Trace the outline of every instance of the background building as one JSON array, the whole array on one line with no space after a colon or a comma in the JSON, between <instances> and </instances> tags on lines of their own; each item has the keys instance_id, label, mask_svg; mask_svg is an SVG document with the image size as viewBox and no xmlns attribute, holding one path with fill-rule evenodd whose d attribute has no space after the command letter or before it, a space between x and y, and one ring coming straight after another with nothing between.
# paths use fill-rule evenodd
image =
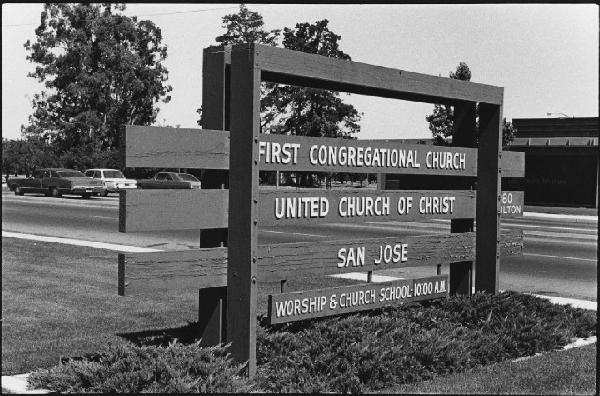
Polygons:
<instances>
[{"instance_id":1,"label":"background building","mask_svg":"<svg viewBox=\"0 0 600 396\"><path fill-rule=\"evenodd\" d=\"M512 123L517 130L517 137L505 150L525 152L524 200L526 205L598 207L598 180L599 174L598 141L599 126L598 117L582 117L578 118L533 118L513 119Z\"/></svg>"}]
</instances>

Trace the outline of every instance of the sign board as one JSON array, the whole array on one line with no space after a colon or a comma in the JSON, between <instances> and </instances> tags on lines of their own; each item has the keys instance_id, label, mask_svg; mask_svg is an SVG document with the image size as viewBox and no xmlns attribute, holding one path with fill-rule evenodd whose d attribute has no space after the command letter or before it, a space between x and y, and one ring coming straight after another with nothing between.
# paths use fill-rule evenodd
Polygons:
<instances>
[{"instance_id":1,"label":"sign board","mask_svg":"<svg viewBox=\"0 0 600 396\"><path fill-rule=\"evenodd\" d=\"M523 216L524 198L524 191L503 191L501 195L501 200L500 213L503 218L518 217Z\"/></svg>"},{"instance_id":2,"label":"sign board","mask_svg":"<svg viewBox=\"0 0 600 396\"><path fill-rule=\"evenodd\" d=\"M365 191L347 190L343 191L319 190L311 191L290 191L260 192L260 225L274 225L312 223L384 221L418 221L431 218L473 218L475 214L475 193L470 191L393 191L369 190Z\"/></svg>"},{"instance_id":3,"label":"sign board","mask_svg":"<svg viewBox=\"0 0 600 396\"><path fill-rule=\"evenodd\" d=\"M299 137L295 136L262 134L259 143L259 170L330 172L348 172L371 173L381 172L394 173L427 174L467 176L475 176L477 167L477 149L427 145L401 144L397 142L381 140L363 140L332 138Z\"/></svg>"},{"instance_id":4,"label":"sign board","mask_svg":"<svg viewBox=\"0 0 600 396\"><path fill-rule=\"evenodd\" d=\"M268 295L268 310L267 317L270 324L289 322L375 309L390 305L396 305L408 302L444 297L448 296L448 277L444 275L430 277L411 279L382 283L371 283L314 290Z\"/></svg>"}]
</instances>

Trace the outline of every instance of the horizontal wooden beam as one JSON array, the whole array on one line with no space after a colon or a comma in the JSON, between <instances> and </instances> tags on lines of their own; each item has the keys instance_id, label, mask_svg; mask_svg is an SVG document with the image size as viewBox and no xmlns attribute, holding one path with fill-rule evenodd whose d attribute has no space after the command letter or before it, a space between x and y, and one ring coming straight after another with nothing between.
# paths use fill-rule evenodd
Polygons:
<instances>
[{"instance_id":1,"label":"horizontal wooden beam","mask_svg":"<svg viewBox=\"0 0 600 396\"><path fill-rule=\"evenodd\" d=\"M153 294L168 293L174 290L188 290L196 292L200 288L222 287L227 285L227 248L208 248L183 251L170 251L150 253L118 254L118 294L122 296L137 294Z\"/></svg>"},{"instance_id":2,"label":"horizontal wooden beam","mask_svg":"<svg viewBox=\"0 0 600 396\"><path fill-rule=\"evenodd\" d=\"M267 319L270 324L284 323L321 317L325 317L369 310L415 301L420 301L444 297L448 295L449 286L447 274L423 278L406 279L382 283L366 283L358 285L344 286L322 289L277 294L268 296Z\"/></svg>"},{"instance_id":3,"label":"horizontal wooden beam","mask_svg":"<svg viewBox=\"0 0 600 396\"><path fill-rule=\"evenodd\" d=\"M121 138L124 143L123 167L176 168L225 169L229 169L229 132L216 130L181 128L140 126L126 126Z\"/></svg>"},{"instance_id":4,"label":"horizontal wooden beam","mask_svg":"<svg viewBox=\"0 0 600 396\"><path fill-rule=\"evenodd\" d=\"M459 260L473 260L475 256L475 232L440 235L428 235L399 238L395 237L364 240L328 241L282 244L257 246L258 281L288 280L319 275L325 275L402 267L431 266ZM194 291L200 288L226 286L227 258L227 248L214 248L182 251L173 251L150 253L119 253L119 295L126 295L168 292L170 288L184 289ZM522 254L523 244L523 232L518 230L503 232L501 236L500 251L502 257L514 256ZM363 266L338 266L340 261L339 252L341 248L347 248L344 258L348 258L348 248L365 246L365 262ZM392 259L386 263L385 255L382 264L374 264L378 248L386 244L392 246ZM394 262L394 248L396 244L406 244L407 261L402 261L402 247L400 247L400 261Z\"/></svg>"},{"instance_id":5,"label":"horizontal wooden beam","mask_svg":"<svg viewBox=\"0 0 600 396\"><path fill-rule=\"evenodd\" d=\"M228 228L228 212L229 190L188 190L178 189L172 190L166 189L151 190L133 189L121 191L119 211L119 232L174 230Z\"/></svg>"},{"instance_id":6,"label":"horizontal wooden beam","mask_svg":"<svg viewBox=\"0 0 600 396\"><path fill-rule=\"evenodd\" d=\"M259 202L259 226L306 224L315 224L333 222L353 223L371 221L418 221L436 218L475 218L475 191L453 191L441 190L437 191L371 190L331 190L315 189L294 191L277 190L261 191ZM119 231L124 232L224 228L228 228L228 212L229 190L149 190L137 189L121 191L119 218ZM502 217L517 217L523 214L523 191L508 191L504 192L501 213Z\"/></svg>"},{"instance_id":7,"label":"horizontal wooden beam","mask_svg":"<svg viewBox=\"0 0 600 396\"><path fill-rule=\"evenodd\" d=\"M501 164L500 163L502 177L524 177L525 173L525 153L520 152L506 151L502 151Z\"/></svg>"},{"instance_id":8,"label":"horizontal wooden beam","mask_svg":"<svg viewBox=\"0 0 600 396\"><path fill-rule=\"evenodd\" d=\"M427 144L406 143L402 140L362 140L289 136L285 135L263 134L261 138L259 170L378 173L476 176L477 158L477 150L472 148L446 147ZM181 128L138 126L126 126L124 138L125 146L124 167L183 168L214 169L229 170L229 147L230 135L229 131ZM501 167L503 177L524 177L524 153L503 151Z\"/></svg>"},{"instance_id":9,"label":"horizontal wooden beam","mask_svg":"<svg viewBox=\"0 0 600 396\"><path fill-rule=\"evenodd\" d=\"M275 281L285 279L291 279L313 275L327 275L361 271L372 271L396 268L431 266L452 262L473 260L475 256L475 232L439 235L427 235L356 240L304 242L260 246L257 256L261 280ZM523 241L522 231L518 230L503 233L501 239L501 254L506 257L522 254Z\"/></svg>"},{"instance_id":10,"label":"horizontal wooden beam","mask_svg":"<svg viewBox=\"0 0 600 396\"><path fill-rule=\"evenodd\" d=\"M247 45L248 51L256 51L257 66L262 70L262 79L265 81L317 88L413 101L433 103L445 103L457 101L483 102L493 104L502 104L503 88L489 85L383 67L359 62L349 61L280 48L255 44Z\"/></svg>"}]
</instances>

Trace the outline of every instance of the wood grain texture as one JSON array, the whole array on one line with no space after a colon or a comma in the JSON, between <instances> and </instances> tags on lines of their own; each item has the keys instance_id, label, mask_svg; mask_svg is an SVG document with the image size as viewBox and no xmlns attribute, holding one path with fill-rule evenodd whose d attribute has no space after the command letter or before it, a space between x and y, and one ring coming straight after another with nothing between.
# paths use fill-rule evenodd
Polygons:
<instances>
[{"instance_id":1,"label":"wood grain texture","mask_svg":"<svg viewBox=\"0 0 600 396\"><path fill-rule=\"evenodd\" d=\"M268 296L268 309L267 318L270 324L283 323L375 309L386 306L403 304L412 301L418 301L446 297L448 293L448 275L410 279L381 283L368 283L356 285L278 294Z\"/></svg>"},{"instance_id":2,"label":"wood grain texture","mask_svg":"<svg viewBox=\"0 0 600 396\"><path fill-rule=\"evenodd\" d=\"M330 192L330 190L316 190L310 191L263 191L259 193L259 225L302 224L311 224L331 222L401 221L412 221L435 218L475 218L475 193L470 191L450 191L444 190L428 192L418 191L387 190ZM119 232L223 228L228 226L228 190L168 190L126 190L120 192ZM275 199L298 198L304 197L322 197L327 199L329 204L328 216L321 218L286 218L276 219L275 214ZM390 197L390 214L386 216L365 216L343 217L339 216L339 202L342 197ZM452 214L419 214L420 197L442 197L446 196L455 197ZM503 217L522 217L523 201L523 191L510 191L513 197L513 203L504 205L499 208ZM398 214L397 205L400 197L412 197L413 206L408 214Z\"/></svg>"},{"instance_id":3,"label":"wood grain texture","mask_svg":"<svg viewBox=\"0 0 600 396\"><path fill-rule=\"evenodd\" d=\"M454 146L477 147L476 134L476 103L472 102L461 101L455 104L454 109L453 139L452 143ZM449 265L450 294L453 295L459 294L468 295L472 294L472 282L473 260L457 260ZM461 233L473 231L474 222L472 218L459 218L451 220L451 233ZM471 184L470 188L473 188Z\"/></svg>"},{"instance_id":4,"label":"wood grain texture","mask_svg":"<svg viewBox=\"0 0 600 396\"><path fill-rule=\"evenodd\" d=\"M126 190L120 192L119 232L174 230L219 228L227 227L228 200L229 200L228 190Z\"/></svg>"},{"instance_id":5,"label":"wood grain texture","mask_svg":"<svg viewBox=\"0 0 600 396\"><path fill-rule=\"evenodd\" d=\"M125 132L125 167L180 168L225 169L229 169L229 134L219 130L176 128L141 126L127 126Z\"/></svg>"},{"instance_id":6,"label":"wood grain texture","mask_svg":"<svg viewBox=\"0 0 600 396\"><path fill-rule=\"evenodd\" d=\"M475 282L476 291L483 291L491 293L497 293L499 289L499 279L500 257L499 244L501 205L501 173L500 164L502 152L502 106L483 103L479 105L479 142L477 194L476 238L477 242Z\"/></svg>"},{"instance_id":7,"label":"wood grain texture","mask_svg":"<svg viewBox=\"0 0 600 396\"><path fill-rule=\"evenodd\" d=\"M477 150L472 148L459 148L417 144L409 144L398 141L378 140L360 140L319 137L304 137L268 134L262 134L260 138L260 159L259 166L261 170L332 172L354 172L363 173L384 172L388 173L468 176L475 176L477 167ZM283 149L286 154L278 154Z\"/></svg>"},{"instance_id":8,"label":"wood grain texture","mask_svg":"<svg viewBox=\"0 0 600 396\"><path fill-rule=\"evenodd\" d=\"M260 192L260 225L267 226L293 224L313 224L331 222L353 223L371 221L414 221L437 218L475 218L475 193L471 191L451 191L443 190L430 192L422 191L389 190L383 191L378 190L364 191L348 190L344 191L318 190L311 191L276 191ZM421 209L427 209L426 202L433 202L433 196L437 199L445 199L447 213L420 213ZM355 203L358 211L361 207L367 213L367 198L372 200L374 209L365 215L351 216L355 212L350 209L350 204ZM406 202L407 207L410 200L412 207L400 215L398 208L400 202ZM384 203L389 203L389 211L383 211ZM303 198L306 202L310 199L314 204L299 203ZM320 208L318 212L311 211L316 207ZM295 203L296 211L291 209ZM381 214L377 216L377 207ZM325 214L325 209L328 204L328 209Z\"/></svg>"},{"instance_id":9,"label":"wood grain texture","mask_svg":"<svg viewBox=\"0 0 600 396\"><path fill-rule=\"evenodd\" d=\"M475 232L441 235L428 235L404 237L393 237L359 240L321 241L258 246L257 256L260 281L273 281L306 277L313 275L327 275L354 272L374 271L393 268L427 266L433 266L458 261L475 259ZM513 256L522 254L523 238L521 230L503 233L501 240L502 256ZM364 247L364 265L353 266L354 260L347 266L337 267L341 263L348 263L349 249L354 248L353 255L358 256L357 249ZM394 245L407 244L407 261L393 261L398 258L393 252ZM378 264L381 246L386 246L390 246L390 261L386 263L385 258ZM341 248L346 249L341 260L338 255Z\"/></svg>"},{"instance_id":10,"label":"wood grain texture","mask_svg":"<svg viewBox=\"0 0 600 396\"><path fill-rule=\"evenodd\" d=\"M378 269L393 268L394 264L379 266L349 267L337 268L337 252L340 247L365 245L377 246L377 244L399 242L408 244L408 261L397 265L406 267L427 266L434 266L458 260L473 260L475 256L475 232L442 235L428 235L403 238L383 238L363 240L326 241L270 245L259 245L256 250L257 264L257 281L290 280L322 275ZM227 248L214 248L183 251L175 251L148 253L119 253L118 290L119 295L140 295L166 293L173 289L195 291L200 288L223 287L227 285ZM522 255L523 246L523 234L520 229L501 233L500 250L502 257Z\"/></svg>"},{"instance_id":11,"label":"wood grain texture","mask_svg":"<svg viewBox=\"0 0 600 396\"><path fill-rule=\"evenodd\" d=\"M511 151L502 151L501 164L501 177L525 177L525 153L521 152Z\"/></svg>"},{"instance_id":12,"label":"wood grain texture","mask_svg":"<svg viewBox=\"0 0 600 396\"><path fill-rule=\"evenodd\" d=\"M450 102L458 100L499 104L502 100L503 88L484 84L469 82L362 63L343 60L263 45L255 45L257 65L262 71L262 79L266 81L376 96L432 103Z\"/></svg>"},{"instance_id":13,"label":"wood grain texture","mask_svg":"<svg viewBox=\"0 0 600 396\"><path fill-rule=\"evenodd\" d=\"M173 290L197 290L201 288L222 287L227 285L227 248L209 248L184 251L173 251L149 253L119 254L119 295L126 295L156 293L154 294L167 293Z\"/></svg>"},{"instance_id":14,"label":"wood grain texture","mask_svg":"<svg viewBox=\"0 0 600 396\"><path fill-rule=\"evenodd\" d=\"M247 374L251 379L256 371L256 327L257 287L256 283L257 269L255 260L258 232L258 187L259 183L258 156L260 116L260 70L256 66L255 52L246 50L242 47L232 47L231 60L231 95L233 99L231 105L231 141L229 183L229 198L232 203L229 207L228 234L229 263L227 273L228 290L227 295L227 341L231 343L230 351L233 359L240 363L247 363Z\"/></svg>"}]
</instances>

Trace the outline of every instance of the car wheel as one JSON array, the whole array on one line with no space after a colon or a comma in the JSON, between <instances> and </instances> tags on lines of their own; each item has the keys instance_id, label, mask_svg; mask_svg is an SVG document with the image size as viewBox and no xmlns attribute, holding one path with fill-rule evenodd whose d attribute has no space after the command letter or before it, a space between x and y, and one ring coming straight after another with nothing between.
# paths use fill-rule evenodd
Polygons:
<instances>
[{"instance_id":1,"label":"car wheel","mask_svg":"<svg viewBox=\"0 0 600 396\"><path fill-rule=\"evenodd\" d=\"M23 196L24 194L24 193L21 187L20 186L16 186L14 190L16 196L17 195Z\"/></svg>"},{"instance_id":2,"label":"car wheel","mask_svg":"<svg viewBox=\"0 0 600 396\"><path fill-rule=\"evenodd\" d=\"M91 196L91 194L89 193L84 193L83 195L82 193L82 198L85 199L89 199Z\"/></svg>"},{"instance_id":3,"label":"car wheel","mask_svg":"<svg viewBox=\"0 0 600 396\"><path fill-rule=\"evenodd\" d=\"M102 195L103 197L107 197L108 195L108 190L105 190Z\"/></svg>"},{"instance_id":4,"label":"car wheel","mask_svg":"<svg viewBox=\"0 0 600 396\"><path fill-rule=\"evenodd\" d=\"M57 187L52 187L50 190L50 196L56 198L62 197L61 196L62 194L60 192Z\"/></svg>"}]
</instances>

